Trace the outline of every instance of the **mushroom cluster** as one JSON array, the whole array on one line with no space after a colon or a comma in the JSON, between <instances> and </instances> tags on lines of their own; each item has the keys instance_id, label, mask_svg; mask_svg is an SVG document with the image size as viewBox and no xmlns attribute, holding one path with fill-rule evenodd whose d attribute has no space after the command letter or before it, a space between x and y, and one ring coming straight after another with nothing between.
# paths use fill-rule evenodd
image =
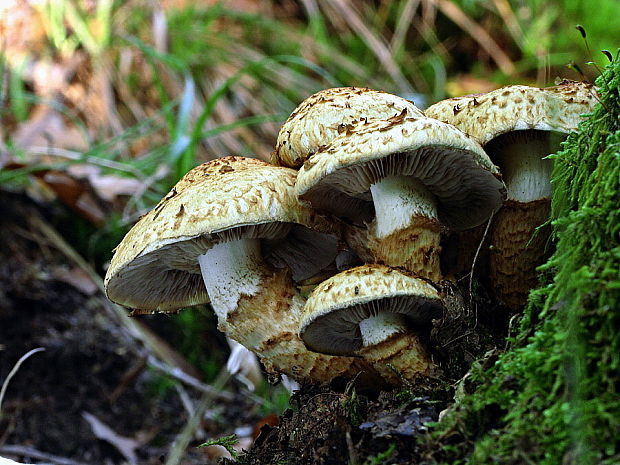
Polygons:
<instances>
[{"instance_id":1,"label":"mushroom cluster","mask_svg":"<svg viewBox=\"0 0 620 465\"><path fill-rule=\"evenodd\" d=\"M285 374L298 381L326 382L337 376L362 376L367 380L415 382L419 377L437 373L424 342L434 321L443 315L440 262L442 233L449 230L462 231L485 223L505 202L506 190L499 171L489 157L488 143L494 136L480 136L485 122L463 127L438 112L425 114L409 101L387 93L363 88L339 88L323 90L305 100L282 126L270 164L251 158L228 156L211 161L189 171L157 206L137 223L118 246L104 281L109 299L139 312L176 311L183 307L209 302L218 318L218 328L258 355L268 372ZM531 183L544 195L542 181L523 181L523 163L508 166L509 196ZM536 123L514 123L520 130L548 125L570 129L573 122L554 126L539 118ZM494 160L499 165L512 156L516 149ZM473 98L476 107L497 98ZM512 129L505 122L501 134Z\"/></svg>"}]
</instances>

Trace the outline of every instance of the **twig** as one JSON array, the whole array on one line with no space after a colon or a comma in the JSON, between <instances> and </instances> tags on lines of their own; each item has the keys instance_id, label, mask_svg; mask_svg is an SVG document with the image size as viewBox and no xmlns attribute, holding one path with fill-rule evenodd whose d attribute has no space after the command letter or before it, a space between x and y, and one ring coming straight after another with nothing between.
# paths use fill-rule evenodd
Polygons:
<instances>
[{"instance_id":1,"label":"twig","mask_svg":"<svg viewBox=\"0 0 620 465\"><path fill-rule=\"evenodd\" d=\"M366 43L369 48L375 55L384 67L392 79L399 87L401 93L406 94L412 94L413 90L410 84L395 61L387 43L383 37L379 37L371 31L364 20L360 16L352 3L348 0L330 0L329 4L335 8L349 25L351 29L357 33Z\"/></svg>"},{"instance_id":2,"label":"twig","mask_svg":"<svg viewBox=\"0 0 620 465\"><path fill-rule=\"evenodd\" d=\"M420 3L420 0L407 0L401 12L401 15L396 26L395 31L389 46L390 52L393 54L398 52L402 46L406 37L407 32L411 24Z\"/></svg>"},{"instance_id":3,"label":"twig","mask_svg":"<svg viewBox=\"0 0 620 465\"><path fill-rule=\"evenodd\" d=\"M199 428L202 419L208 407L216 396L215 392L209 392L204 394L196 408L196 410L174 442L167 459L164 465L178 465L181 461L184 455L188 445L194 435L195 431ZM219 374L213 385L214 390L218 390L222 388L230 378L230 374L226 369L222 369Z\"/></svg>"},{"instance_id":4,"label":"twig","mask_svg":"<svg viewBox=\"0 0 620 465\"><path fill-rule=\"evenodd\" d=\"M41 465L89 465L82 462L78 462L70 459L43 452L28 446L12 445L0 446L0 453L15 456L13 457L24 456L29 457L33 459L50 461L50 464L38 464Z\"/></svg>"},{"instance_id":5,"label":"twig","mask_svg":"<svg viewBox=\"0 0 620 465\"><path fill-rule=\"evenodd\" d=\"M39 347L29 351L20 358L9 373L2 386L0 390L0 415L2 410L2 403L7 389L10 382L13 377L17 372L24 361L34 354L45 350L45 348Z\"/></svg>"},{"instance_id":6,"label":"twig","mask_svg":"<svg viewBox=\"0 0 620 465\"><path fill-rule=\"evenodd\" d=\"M148 356L148 364L157 369L165 373L173 378L186 384L205 394L211 394L219 400L230 401L234 400L234 395L231 393L226 391L222 391L218 388L204 383L193 377L177 367L170 366L158 360L152 356Z\"/></svg>"},{"instance_id":7,"label":"twig","mask_svg":"<svg viewBox=\"0 0 620 465\"><path fill-rule=\"evenodd\" d=\"M180 366L181 356L161 340L147 328L139 322L129 317L126 312L121 306L113 304L106 300L104 306L112 312L122 326L136 339L142 342L147 349L166 363L172 366ZM63 254L85 272L89 275L90 279L96 284L101 293L104 293L104 287L102 279L86 261L83 257L76 252L53 227L51 227L38 213L34 212L29 217L31 224L38 230Z\"/></svg>"},{"instance_id":8,"label":"twig","mask_svg":"<svg viewBox=\"0 0 620 465\"><path fill-rule=\"evenodd\" d=\"M349 457L349 464L352 465L360 465L360 464L353 442L351 436L350 431L346 431L345 436Z\"/></svg>"},{"instance_id":9,"label":"twig","mask_svg":"<svg viewBox=\"0 0 620 465\"><path fill-rule=\"evenodd\" d=\"M42 155L65 158L72 161L83 162L128 173L133 175L139 179L144 179L145 175L140 171L127 163L117 162L116 161L94 156L85 156L81 153L73 150L66 149L59 147L52 147L32 146L27 149L29 153L36 155Z\"/></svg>"},{"instance_id":10,"label":"twig","mask_svg":"<svg viewBox=\"0 0 620 465\"><path fill-rule=\"evenodd\" d=\"M144 370L146 366L146 357L139 357L124 373L121 378L116 387L108 397L110 403L115 403L117 400L127 388Z\"/></svg>"},{"instance_id":11,"label":"twig","mask_svg":"<svg viewBox=\"0 0 620 465\"><path fill-rule=\"evenodd\" d=\"M195 408L193 403L188 394L181 384L176 384L175 389L189 417L190 417L194 414ZM196 431L195 435L199 440L206 439L206 434L203 428L199 427Z\"/></svg>"},{"instance_id":12,"label":"twig","mask_svg":"<svg viewBox=\"0 0 620 465\"><path fill-rule=\"evenodd\" d=\"M465 31L485 50L501 70L504 74L510 75L515 72L515 66L508 56L482 26L476 23L461 10L457 4L447 0L431 0L431 3L435 3L441 12Z\"/></svg>"},{"instance_id":13,"label":"twig","mask_svg":"<svg viewBox=\"0 0 620 465\"><path fill-rule=\"evenodd\" d=\"M480 241L478 245L477 249L472 262L472 266L470 271L469 288L469 292L470 306L473 298L472 295L472 288L474 272L475 265L480 251L485 240L487 236L489 229L491 223L494 215L494 213L492 213L488 220L483 236Z\"/></svg>"}]
</instances>

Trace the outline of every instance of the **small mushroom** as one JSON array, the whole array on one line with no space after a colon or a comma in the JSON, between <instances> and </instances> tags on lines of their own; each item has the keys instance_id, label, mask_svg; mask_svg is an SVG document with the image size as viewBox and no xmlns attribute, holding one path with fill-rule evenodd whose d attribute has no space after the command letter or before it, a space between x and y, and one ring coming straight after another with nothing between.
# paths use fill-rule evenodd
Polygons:
<instances>
[{"instance_id":1,"label":"small mushroom","mask_svg":"<svg viewBox=\"0 0 620 465\"><path fill-rule=\"evenodd\" d=\"M351 130L354 126L371 122L378 119L386 119L403 114L410 116L422 116L421 111L410 101L389 93L360 87L343 87L322 90L305 99L293 112L283 125L278 136L275 150L272 154L272 163L298 169L309 157L336 137Z\"/></svg>"},{"instance_id":2,"label":"small mushroom","mask_svg":"<svg viewBox=\"0 0 620 465\"><path fill-rule=\"evenodd\" d=\"M286 374L297 380L327 381L339 375L357 373L361 365L352 358L318 355L307 351L297 335L298 317L304 303L291 278L304 279L319 272L333 261L337 252L337 229L326 218L300 205L296 200L293 189L296 174L294 170L273 166L258 160L240 157L223 157L199 166L187 173L161 202L138 222L118 246L106 276L105 284L108 297L119 304L144 311L171 311L210 300L219 322L218 327L230 337L258 354L268 371Z\"/></svg>"},{"instance_id":3,"label":"small mushroom","mask_svg":"<svg viewBox=\"0 0 620 465\"><path fill-rule=\"evenodd\" d=\"M367 246L375 260L391 266L402 266L436 282L441 279L439 261L441 224L458 231L482 224L501 204L505 193L503 184L498 178L497 170L479 145L453 126L422 116L408 116L404 113L386 120L376 120L367 124L357 126L335 138L309 158L299 171L295 189L299 199L317 209L329 212L357 224L369 224ZM368 255L365 251L358 251L360 257Z\"/></svg>"},{"instance_id":4,"label":"small mushroom","mask_svg":"<svg viewBox=\"0 0 620 465\"><path fill-rule=\"evenodd\" d=\"M380 265L363 265L334 275L315 288L304 306L299 335L310 350L333 355L360 355L379 372L385 380L393 384L398 384L401 378L413 383L420 375L430 375L435 369L416 332L429 325L432 320L441 317L443 308L436 290L431 284L409 273Z\"/></svg>"},{"instance_id":5,"label":"small mushroom","mask_svg":"<svg viewBox=\"0 0 620 465\"><path fill-rule=\"evenodd\" d=\"M557 151L561 142L569 132L576 130L583 114L591 112L596 102L596 93L589 83L567 81L557 86L542 89L524 86L508 86L488 93L449 99L431 106L425 111L426 115L454 125L478 141L501 171L507 190L507 198L502 209L496 215L491 232L491 243L493 251L488 258L492 285L499 300L514 310L525 304L529 290L537 284L536 269L544 260L548 231L536 231L549 217L550 202L552 187L550 180L552 162L547 156Z\"/></svg>"}]
</instances>

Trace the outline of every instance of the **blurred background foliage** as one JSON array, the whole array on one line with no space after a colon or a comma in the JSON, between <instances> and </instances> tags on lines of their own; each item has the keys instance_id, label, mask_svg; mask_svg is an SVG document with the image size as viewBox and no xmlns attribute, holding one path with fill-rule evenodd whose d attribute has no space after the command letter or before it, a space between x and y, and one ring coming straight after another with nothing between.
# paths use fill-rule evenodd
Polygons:
<instances>
[{"instance_id":1,"label":"blurred background foliage","mask_svg":"<svg viewBox=\"0 0 620 465\"><path fill-rule=\"evenodd\" d=\"M447 96L487 91L505 84L552 85L559 78L594 80L598 73L595 63L605 63L604 48L616 55L620 29L612 25L620 15L618 0L383 0L359 2L350 0L241 0L193 2L189 0L4 0L0 5L0 183L4 189L25 191L36 199L62 201L73 213L59 225L71 243L103 274L113 248L136 219L150 209L187 170L200 163L222 155L243 155L268 159L280 125L301 100L323 88L348 85L365 86L399 94L423 107ZM197 341L202 330L214 324L200 312L195 312L174 320L186 330L189 340ZM188 345L186 352L210 374L216 371L208 361L200 359L204 343ZM575 25L584 27L588 38L584 41Z\"/></svg>"}]
</instances>

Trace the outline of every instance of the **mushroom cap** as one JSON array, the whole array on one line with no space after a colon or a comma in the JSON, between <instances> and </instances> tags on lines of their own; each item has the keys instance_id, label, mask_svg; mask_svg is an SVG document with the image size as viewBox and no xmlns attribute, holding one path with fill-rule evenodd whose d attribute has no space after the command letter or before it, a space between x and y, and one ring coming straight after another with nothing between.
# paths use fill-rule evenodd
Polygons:
<instances>
[{"instance_id":1,"label":"mushroom cap","mask_svg":"<svg viewBox=\"0 0 620 465\"><path fill-rule=\"evenodd\" d=\"M487 93L464 96L441 101L424 110L425 115L451 124L472 137L483 146L491 140L500 135L511 131L529 129L567 133L575 131L584 114L591 112L597 102L596 92L592 84L586 82L564 81L559 86L540 88L518 85L503 87Z\"/></svg>"},{"instance_id":2,"label":"mushroom cap","mask_svg":"<svg viewBox=\"0 0 620 465\"><path fill-rule=\"evenodd\" d=\"M445 225L456 230L468 229L484 222L500 207L505 196L505 187L499 179L498 171L479 144L453 126L425 116L411 117L402 114L393 118L357 125L339 136L308 159L298 173L295 191L300 199L316 208L356 221L370 221L375 213L369 187L386 176L397 175L416 177L437 198L439 219Z\"/></svg>"},{"instance_id":3,"label":"mushroom cap","mask_svg":"<svg viewBox=\"0 0 620 465\"><path fill-rule=\"evenodd\" d=\"M283 125L278 136L275 150L272 154L272 163L293 168L299 168L307 158L329 143L340 134L355 125L379 119L387 119L405 112L410 116L422 116L422 112L411 102L398 96L381 91L358 87L343 87L322 90L305 99L294 111Z\"/></svg>"},{"instance_id":4,"label":"mushroom cap","mask_svg":"<svg viewBox=\"0 0 620 465\"><path fill-rule=\"evenodd\" d=\"M413 325L424 325L441 316L443 307L436 289L426 281L410 273L381 265L363 265L334 275L316 287L309 297L304 307L300 325L300 335L307 347L311 350L332 355L349 355L362 348L362 341L359 324L362 320L375 316L380 312L403 313Z\"/></svg>"},{"instance_id":5,"label":"mushroom cap","mask_svg":"<svg viewBox=\"0 0 620 465\"><path fill-rule=\"evenodd\" d=\"M106 293L111 300L128 307L148 311L171 311L209 301L196 257L207 252L215 243L243 238L267 238L295 248L286 238L294 236L310 242L316 242L316 233L326 242L322 250L333 248L333 255L322 261L331 262L337 251L336 227L324 217L299 204L294 194L295 171L287 168L277 167L256 159L240 157L222 157L201 165L188 172L156 206L136 223L117 247L105 278ZM290 258L275 255L275 261L286 262Z\"/></svg>"}]
</instances>

